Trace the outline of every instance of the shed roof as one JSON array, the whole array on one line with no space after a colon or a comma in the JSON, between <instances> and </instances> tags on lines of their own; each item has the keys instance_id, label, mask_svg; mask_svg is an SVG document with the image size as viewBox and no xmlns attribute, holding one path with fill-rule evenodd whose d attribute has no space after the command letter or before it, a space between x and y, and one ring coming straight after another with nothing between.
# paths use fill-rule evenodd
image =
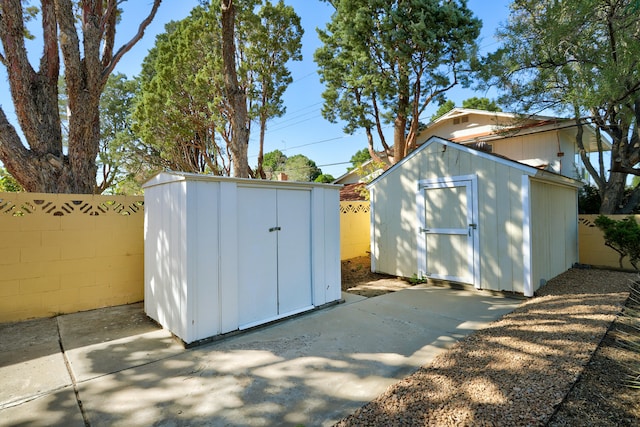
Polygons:
<instances>
[{"instance_id":1,"label":"shed roof","mask_svg":"<svg viewBox=\"0 0 640 427\"><path fill-rule=\"evenodd\" d=\"M147 188L172 182L187 181L231 182L235 182L243 185L260 186L267 186L290 187L299 188L322 187L332 187L339 190L343 185L335 184L319 183L313 182L291 181L275 181L259 179L244 178L240 178L183 172L173 171L165 171L157 173L141 186Z\"/></svg>"}]
</instances>

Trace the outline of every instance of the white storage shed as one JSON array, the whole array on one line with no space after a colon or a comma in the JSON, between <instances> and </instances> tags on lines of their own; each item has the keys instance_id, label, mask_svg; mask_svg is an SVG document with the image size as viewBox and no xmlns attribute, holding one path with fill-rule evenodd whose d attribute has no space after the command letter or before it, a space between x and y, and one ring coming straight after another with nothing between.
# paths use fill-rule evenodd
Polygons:
<instances>
[{"instance_id":1,"label":"white storage shed","mask_svg":"<svg viewBox=\"0 0 640 427\"><path fill-rule=\"evenodd\" d=\"M339 301L341 296L339 229L339 187L325 184L252 180L172 172L162 172L143 185L145 192L145 311L149 316L188 344L218 335L259 325Z\"/></svg>"},{"instance_id":2,"label":"white storage shed","mask_svg":"<svg viewBox=\"0 0 640 427\"><path fill-rule=\"evenodd\" d=\"M513 292L530 296L548 280L565 271L578 261L577 191L583 185L578 181L440 138L434 136L369 184L371 207L371 254L373 271L407 277L415 276L470 284L479 289Z\"/></svg>"}]
</instances>

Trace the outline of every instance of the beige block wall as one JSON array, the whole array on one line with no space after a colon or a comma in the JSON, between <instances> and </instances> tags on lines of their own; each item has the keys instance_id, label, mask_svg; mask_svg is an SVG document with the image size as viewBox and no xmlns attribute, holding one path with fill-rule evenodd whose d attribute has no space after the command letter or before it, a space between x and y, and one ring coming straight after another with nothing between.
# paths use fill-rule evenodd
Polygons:
<instances>
[{"instance_id":1,"label":"beige block wall","mask_svg":"<svg viewBox=\"0 0 640 427\"><path fill-rule=\"evenodd\" d=\"M599 267L607 267L620 268L618 253L604 244L603 232L599 228L595 226L595 220L599 215L579 215L579 258L581 264L587 264ZM623 261L623 268L633 270L633 266L629 262L626 256ZM627 215L607 215L614 220L621 220L629 216ZM635 219L640 223L640 215L634 215Z\"/></svg>"},{"instance_id":2,"label":"beige block wall","mask_svg":"<svg viewBox=\"0 0 640 427\"><path fill-rule=\"evenodd\" d=\"M143 297L143 275L144 227L143 197L41 194L37 193L0 193L0 322L9 322L141 301Z\"/></svg>"},{"instance_id":3,"label":"beige block wall","mask_svg":"<svg viewBox=\"0 0 640 427\"><path fill-rule=\"evenodd\" d=\"M368 256L370 249L370 210L368 201L340 201L340 240L341 260L349 259L362 256Z\"/></svg>"}]
</instances>

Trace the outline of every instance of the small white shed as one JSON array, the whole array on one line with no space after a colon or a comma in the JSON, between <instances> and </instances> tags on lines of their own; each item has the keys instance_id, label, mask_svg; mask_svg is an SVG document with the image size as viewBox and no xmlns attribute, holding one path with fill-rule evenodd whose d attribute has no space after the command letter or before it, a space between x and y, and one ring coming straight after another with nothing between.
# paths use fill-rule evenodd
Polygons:
<instances>
[{"instance_id":1,"label":"small white shed","mask_svg":"<svg viewBox=\"0 0 640 427\"><path fill-rule=\"evenodd\" d=\"M188 344L218 335L248 328L280 319L341 300L339 229L339 187L325 184L263 181L171 172L155 176L143 186L145 191L145 311L149 316Z\"/></svg>"},{"instance_id":2,"label":"small white shed","mask_svg":"<svg viewBox=\"0 0 640 427\"><path fill-rule=\"evenodd\" d=\"M373 271L407 277L416 276L471 284L479 289L513 292L530 296L548 280L565 271L578 261L577 191L583 185L575 180L440 138L434 136L369 184L371 207L371 254Z\"/></svg>"}]
</instances>

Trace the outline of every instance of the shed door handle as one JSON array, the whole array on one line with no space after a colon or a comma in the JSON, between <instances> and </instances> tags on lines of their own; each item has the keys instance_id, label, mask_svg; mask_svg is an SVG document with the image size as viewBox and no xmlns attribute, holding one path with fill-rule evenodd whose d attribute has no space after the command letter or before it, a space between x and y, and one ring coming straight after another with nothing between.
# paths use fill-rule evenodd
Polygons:
<instances>
[{"instance_id":1,"label":"shed door handle","mask_svg":"<svg viewBox=\"0 0 640 427\"><path fill-rule=\"evenodd\" d=\"M269 232L280 231L281 229L281 227L277 226L278 227L273 227L269 228Z\"/></svg>"}]
</instances>

